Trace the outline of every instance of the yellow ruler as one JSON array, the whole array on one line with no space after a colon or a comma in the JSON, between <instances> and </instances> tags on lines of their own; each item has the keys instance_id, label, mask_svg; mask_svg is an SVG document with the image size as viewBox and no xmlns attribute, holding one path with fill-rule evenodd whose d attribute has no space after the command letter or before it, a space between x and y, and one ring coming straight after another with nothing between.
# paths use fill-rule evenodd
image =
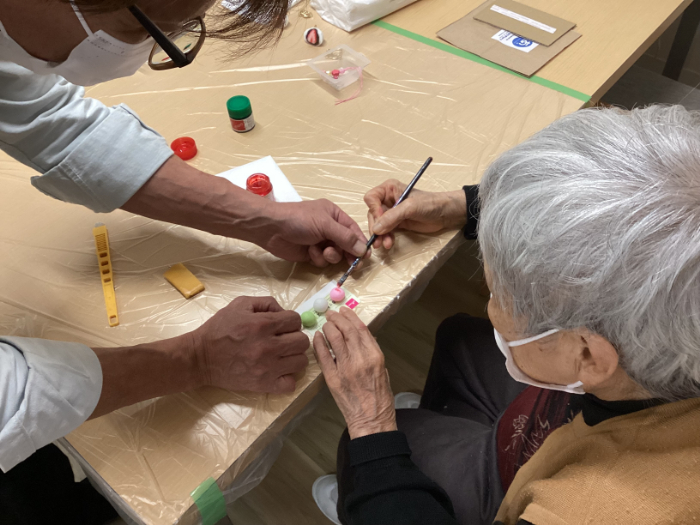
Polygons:
<instances>
[{"instance_id":1,"label":"yellow ruler","mask_svg":"<svg viewBox=\"0 0 700 525\"><path fill-rule=\"evenodd\" d=\"M108 233L105 225L98 223L93 230L100 274L108 318L109 326L113 327L119 324L114 285L113 273L109 245Z\"/></svg>"}]
</instances>

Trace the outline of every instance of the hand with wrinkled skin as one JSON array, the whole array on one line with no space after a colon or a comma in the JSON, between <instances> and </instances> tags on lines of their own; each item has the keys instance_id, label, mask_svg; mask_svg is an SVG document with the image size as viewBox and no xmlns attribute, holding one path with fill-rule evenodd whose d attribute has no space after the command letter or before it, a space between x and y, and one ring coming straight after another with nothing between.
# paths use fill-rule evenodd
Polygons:
<instances>
[{"instance_id":1,"label":"hand with wrinkled skin","mask_svg":"<svg viewBox=\"0 0 700 525\"><path fill-rule=\"evenodd\" d=\"M315 354L330 390L347 423L349 435L353 439L376 433L393 431L397 430L394 400L382 352L366 325L348 308L342 307L339 313L331 311L326 312L327 321L322 329L326 340L319 331L315 334L313 342ZM336 356L334 360L326 343L327 339Z\"/></svg>"},{"instance_id":2,"label":"hand with wrinkled skin","mask_svg":"<svg viewBox=\"0 0 700 525\"><path fill-rule=\"evenodd\" d=\"M414 189L406 199L396 208L392 208L407 186L396 179L390 179L369 191L364 198L365 202L369 208L368 212L369 230L378 236L372 247L390 249L394 246L394 230L401 229L423 233L434 233L447 228L460 228L466 223L466 197L463 190L458 190L451 192L426 192Z\"/></svg>"}]
</instances>

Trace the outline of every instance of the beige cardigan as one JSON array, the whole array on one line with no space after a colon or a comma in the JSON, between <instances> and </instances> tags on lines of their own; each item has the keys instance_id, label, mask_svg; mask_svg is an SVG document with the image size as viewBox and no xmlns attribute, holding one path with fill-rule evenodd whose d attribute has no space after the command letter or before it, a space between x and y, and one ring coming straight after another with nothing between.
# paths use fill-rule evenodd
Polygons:
<instances>
[{"instance_id":1,"label":"beige cardigan","mask_svg":"<svg viewBox=\"0 0 700 525\"><path fill-rule=\"evenodd\" d=\"M665 404L626 415L612 418L591 427L587 426L580 414L571 422L553 432L528 462L519 470L499 509L496 520L511 525L522 519L537 525L617 525L700 524L700 398Z\"/></svg>"}]
</instances>

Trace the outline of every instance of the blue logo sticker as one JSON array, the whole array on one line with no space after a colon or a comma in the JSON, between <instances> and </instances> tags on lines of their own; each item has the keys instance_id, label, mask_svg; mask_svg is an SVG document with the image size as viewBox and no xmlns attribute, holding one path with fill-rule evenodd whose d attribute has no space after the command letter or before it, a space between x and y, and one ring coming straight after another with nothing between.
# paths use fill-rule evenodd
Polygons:
<instances>
[{"instance_id":1,"label":"blue logo sticker","mask_svg":"<svg viewBox=\"0 0 700 525\"><path fill-rule=\"evenodd\" d=\"M520 37L515 37L517 38L513 39L512 44L517 47L528 47L532 45L533 41Z\"/></svg>"}]
</instances>

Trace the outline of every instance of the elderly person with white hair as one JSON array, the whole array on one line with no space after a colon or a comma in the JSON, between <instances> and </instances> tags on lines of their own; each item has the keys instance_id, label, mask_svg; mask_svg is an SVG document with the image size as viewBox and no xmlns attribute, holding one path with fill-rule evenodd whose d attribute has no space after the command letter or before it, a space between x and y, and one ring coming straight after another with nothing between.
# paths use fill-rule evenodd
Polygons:
<instances>
[{"instance_id":1,"label":"elderly person with white hair","mask_svg":"<svg viewBox=\"0 0 700 525\"><path fill-rule=\"evenodd\" d=\"M348 430L339 447L339 521L352 525L469 524L543 525L697 523L700 518L700 153L700 115L678 107L654 106L629 112L615 109L587 109L565 117L502 155L487 170L480 186L453 193L414 193L403 205L388 211L402 188L393 180L367 193L371 222L385 248L392 247L391 231L399 227L426 232L465 222L467 235L477 227L487 282L492 292L487 320L458 315L446 320L438 330L434 355L419 410L395 410L381 350L365 326L349 309L330 316L323 330L336 356L336 361L319 333L313 344L330 389L346 419Z\"/></svg>"}]
</instances>

